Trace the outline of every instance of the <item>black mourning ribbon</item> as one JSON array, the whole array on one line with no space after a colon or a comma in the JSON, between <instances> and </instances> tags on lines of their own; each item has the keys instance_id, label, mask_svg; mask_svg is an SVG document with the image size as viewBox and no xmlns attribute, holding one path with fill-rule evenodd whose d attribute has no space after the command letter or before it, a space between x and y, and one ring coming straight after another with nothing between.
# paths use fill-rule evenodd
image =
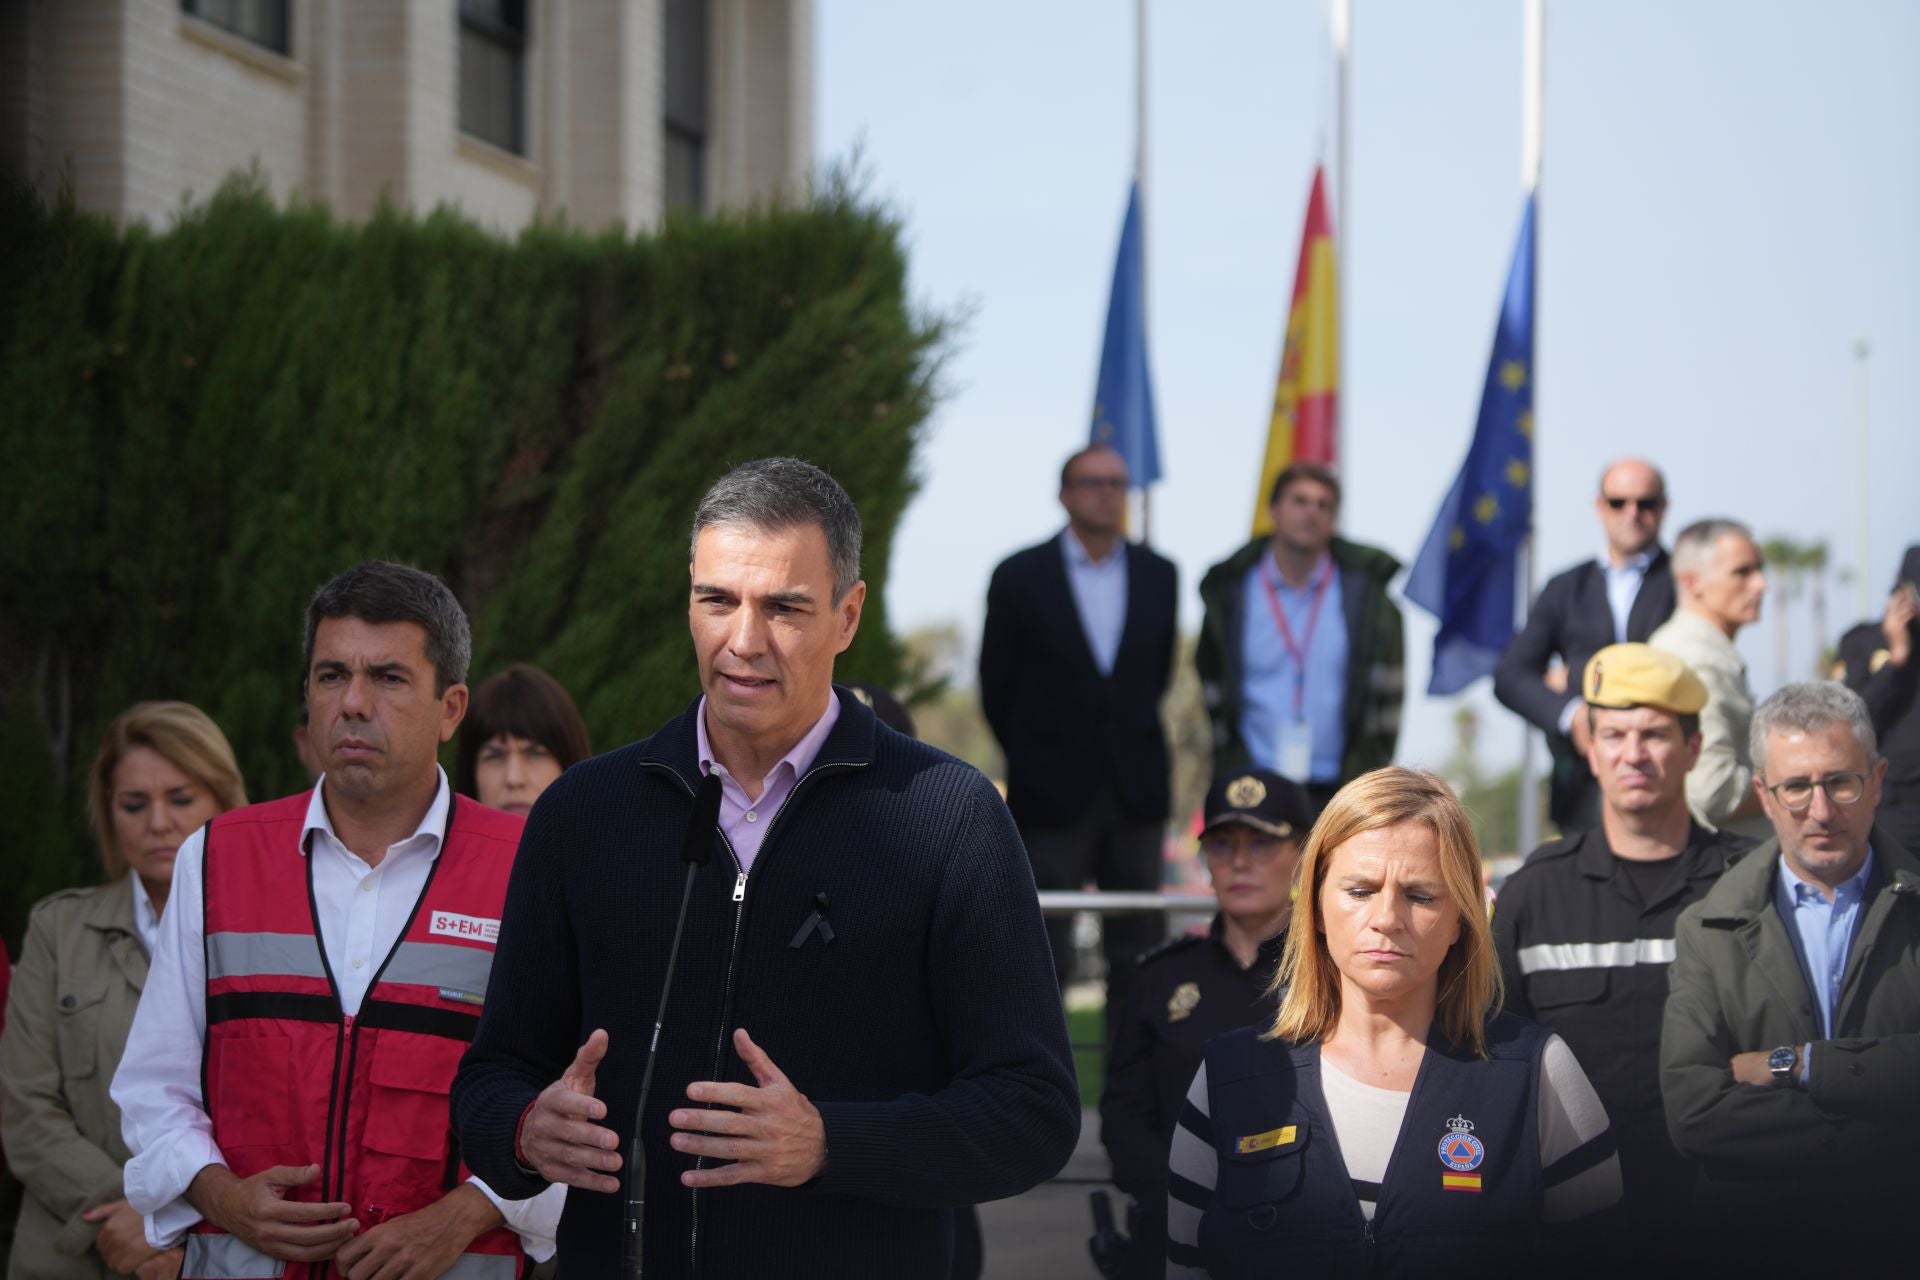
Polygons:
<instances>
[{"instance_id":1,"label":"black mourning ribbon","mask_svg":"<svg viewBox=\"0 0 1920 1280\"><path fill-rule=\"evenodd\" d=\"M823 944L831 944L835 935L827 919L829 904L828 896L823 892L814 895L814 911L802 925L789 944L791 949L800 949L814 933L818 933Z\"/></svg>"}]
</instances>

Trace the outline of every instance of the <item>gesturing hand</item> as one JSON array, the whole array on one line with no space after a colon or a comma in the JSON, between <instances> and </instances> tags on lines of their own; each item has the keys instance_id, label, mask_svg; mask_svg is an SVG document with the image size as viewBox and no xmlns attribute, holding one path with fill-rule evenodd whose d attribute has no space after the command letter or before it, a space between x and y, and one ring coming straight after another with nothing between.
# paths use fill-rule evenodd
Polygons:
<instances>
[{"instance_id":1,"label":"gesturing hand","mask_svg":"<svg viewBox=\"0 0 1920 1280\"><path fill-rule=\"evenodd\" d=\"M242 1179L224 1165L202 1167L188 1188L188 1199L210 1221L267 1255L286 1261L320 1261L328 1259L359 1229L347 1202L311 1203L285 1200L285 1191L313 1183L321 1174L318 1164L299 1167L276 1166Z\"/></svg>"},{"instance_id":2,"label":"gesturing hand","mask_svg":"<svg viewBox=\"0 0 1920 1280\"><path fill-rule=\"evenodd\" d=\"M607 1174L622 1167L616 1132L591 1122L605 1118L606 1105L594 1097L596 1070L608 1050L609 1038L602 1028L593 1031L563 1075L540 1094L522 1122L517 1143L519 1159L550 1181L597 1192L618 1192L620 1182Z\"/></svg>"},{"instance_id":3,"label":"gesturing hand","mask_svg":"<svg viewBox=\"0 0 1920 1280\"><path fill-rule=\"evenodd\" d=\"M1903 583L1893 594L1882 622L1882 631L1887 644L1890 661L1897 666L1904 666L1912 655L1913 645L1911 626L1916 616L1920 614L1920 597L1916 597L1913 590Z\"/></svg>"},{"instance_id":4,"label":"gesturing hand","mask_svg":"<svg viewBox=\"0 0 1920 1280\"><path fill-rule=\"evenodd\" d=\"M667 1118L676 1130L671 1143L677 1151L735 1163L683 1172L681 1182L695 1188L754 1183L796 1187L817 1176L827 1159L824 1125L820 1114L741 1027L734 1032L734 1048L755 1077L758 1087L722 1082L698 1082L688 1085L688 1099L730 1107L738 1110L676 1109Z\"/></svg>"}]
</instances>

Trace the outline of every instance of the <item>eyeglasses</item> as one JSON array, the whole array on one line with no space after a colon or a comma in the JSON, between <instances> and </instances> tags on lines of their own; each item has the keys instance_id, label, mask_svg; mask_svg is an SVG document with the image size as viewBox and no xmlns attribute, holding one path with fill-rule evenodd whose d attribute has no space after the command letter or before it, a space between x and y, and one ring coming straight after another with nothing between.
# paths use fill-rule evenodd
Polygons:
<instances>
[{"instance_id":1,"label":"eyeglasses","mask_svg":"<svg viewBox=\"0 0 1920 1280\"><path fill-rule=\"evenodd\" d=\"M1656 513L1664 509L1667 500L1662 496L1636 498L1607 496L1603 496L1603 500L1611 510L1620 511L1631 505L1641 513Z\"/></svg>"},{"instance_id":2,"label":"eyeglasses","mask_svg":"<svg viewBox=\"0 0 1920 1280\"><path fill-rule=\"evenodd\" d=\"M1115 490L1125 490L1130 486L1127 477L1077 476L1069 482L1071 487L1086 490L1098 489Z\"/></svg>"},{"instance_id":3,"label":"eyeglasses","mask_svg":"<svg viewBox=\"0 0 1920 1280\"><path fill-rule=\"evenodd\" d=\"M1830 801L1837 805L1852 805L1862 798L1866 790L1867 775L1859 772L1837 772L1820 779L1792 778L1765 788L1790 812L1803 812L1810 807L1816 789L1824 789Z\"/></svg>"}]
</instances>

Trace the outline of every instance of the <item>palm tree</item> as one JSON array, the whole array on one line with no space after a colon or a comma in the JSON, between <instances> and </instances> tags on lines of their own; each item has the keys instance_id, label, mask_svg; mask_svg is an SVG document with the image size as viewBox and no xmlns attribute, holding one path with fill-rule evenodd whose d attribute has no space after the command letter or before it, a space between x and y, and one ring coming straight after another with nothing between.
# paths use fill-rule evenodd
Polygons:
<instances>
[{"instance_id":1,"label":"palm tree","mask_svg":"<svg viewBox=\"0 0 1920 1280\"><path fill-rule=\"evenodd\" d=\"M1829 546L1823 537L1805 547L1805 564L1811 586L1811 605L1815 649L1814 678L1825 678L1837 645L1836 639L1828 630L1826 604L1826 576L1830 561Z\"/></svg>"},{"instance_id":2,"label":"palm tree","mask_svg":"<svg viewBox=\"0 0 1920 1280\"><path fill-rule=\"evenodd\" d=\"M1769 602L1775 625L1775 646L1776 684L1788 683L1790 670L1789 653L1790 635L1788 606L1798 593L1801 572L1806 560L1806 548L1787 537L1777 535L1764 541L1760 547L1767 566L1772 598Z\"/></svg>"}]
</instances>

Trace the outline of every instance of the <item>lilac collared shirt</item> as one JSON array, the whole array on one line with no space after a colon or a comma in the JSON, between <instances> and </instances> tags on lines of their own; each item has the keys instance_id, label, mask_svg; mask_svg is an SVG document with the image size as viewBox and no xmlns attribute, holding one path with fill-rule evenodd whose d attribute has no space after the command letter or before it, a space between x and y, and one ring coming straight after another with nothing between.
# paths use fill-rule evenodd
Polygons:
<instances>
[{"instance_id":1,"label":"lilac collared shirt","mask_svg":"<svg viewBox=\"0 0 1920 1280\"><path fill-rule=\"evenodd\" d=\"M702 698L696 719L697 754L702 772L715 774L722 780L719 826L736 854L742 873L749 871L758 854L765 832L791 793L799 778L809 769L841 713L838 694L831 694L825 713L767 774L758 798L750 801L742 785L714 757L705 721L706 698Z\"/></svg>"}]
</instances>

